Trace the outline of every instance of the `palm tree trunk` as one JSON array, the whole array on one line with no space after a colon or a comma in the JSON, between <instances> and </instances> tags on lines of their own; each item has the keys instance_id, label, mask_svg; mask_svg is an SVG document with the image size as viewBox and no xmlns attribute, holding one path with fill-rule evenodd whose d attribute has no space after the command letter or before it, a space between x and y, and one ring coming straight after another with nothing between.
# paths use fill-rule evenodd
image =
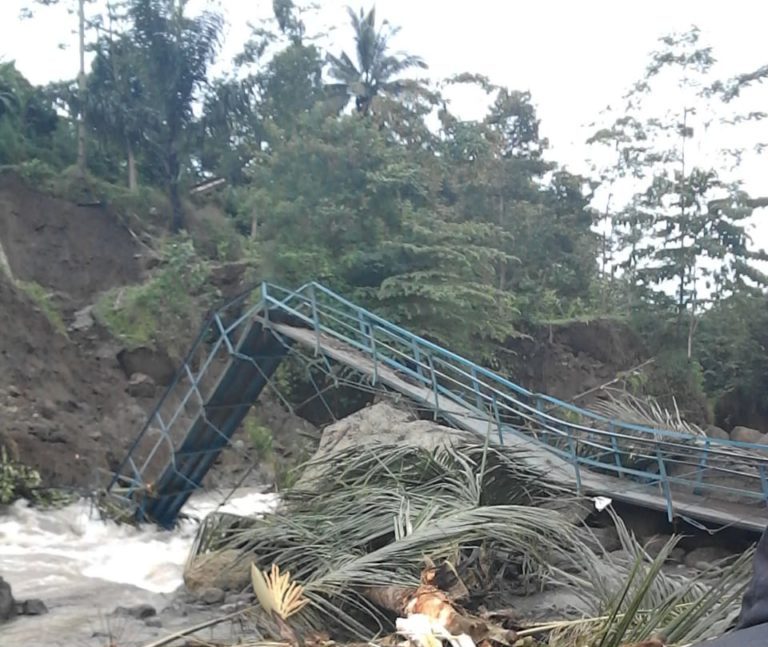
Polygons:
<instances>
[{"instance_id":1,"label":"palm tree trunk","mask_svg":"<svg viewBox=\"0 0 768 647\"><path fill-rule=\"evenodd\" d=\"M128 141L127 139L126 146L128 173L128 185L129 191L134 192L136 191L138 186L136 162L133 146L129 139Z\"/></svg>"},{"instance_id":2,"label":"palm tree trunk","mask_svg":"<svg viewBox=\"0 0 768 647\"><path fill-rule=\"evenodd\" d=\"M77 140L78 144L77 159L77 167L78 173L81 178L85 178L86 166L86 142L85 119L84 111L86 87L85 62L85 21L84 8L85 0L79 0L78 5L79 31L79 54L78 97L79 103L77 121Z\"/></svg>"},{"instance_id":3,"label":"palm tree trunk","mask_svg":"<svg viewBox=\"0 0 768 647\"><path fill-rule=\"evenodd\" d=\"M172 233L178 233L185 228L185 217L179 191L180 165L178 155L173 145L170 145L167 159L168 185L171 208L171 224L170 228Z\"/></svg>"}]
</instances>

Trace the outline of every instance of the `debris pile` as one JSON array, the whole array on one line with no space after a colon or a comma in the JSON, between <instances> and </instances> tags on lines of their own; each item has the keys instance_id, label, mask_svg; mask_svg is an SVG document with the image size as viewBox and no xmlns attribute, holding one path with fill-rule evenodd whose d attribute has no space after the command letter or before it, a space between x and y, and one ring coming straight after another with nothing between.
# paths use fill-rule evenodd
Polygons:
<instances>
[{"instance_id":1,"label":"debris pile","mask_svg":"<svg viewBox=\"0 0 768 647\"><path fill-rule=\"evenodd\" d=\"M451 433L447 442L434 446L370 443L345 446L314 458L306 473L313 475L282 494L277 512L259 519L213 514L201 525L192 556L237 553L250 573L257 601L248 618L263 640L298 645L358 642L415 647L489 647L527 645L619 647L634 644L661 646L676 645L722 634L737 614L749 574L751 553L713 567L695 578L664 572L662 567L677 541L673 539L653 558L645 552L603 500L584 502L526 465L522 451ZM516 611L516 603L527 595L545 596L558 591L569 591L579 603L550 617ZM622 543L622 551L607 554L583 520L590 515L610 515Z\"/></svg>"}]
</instances>

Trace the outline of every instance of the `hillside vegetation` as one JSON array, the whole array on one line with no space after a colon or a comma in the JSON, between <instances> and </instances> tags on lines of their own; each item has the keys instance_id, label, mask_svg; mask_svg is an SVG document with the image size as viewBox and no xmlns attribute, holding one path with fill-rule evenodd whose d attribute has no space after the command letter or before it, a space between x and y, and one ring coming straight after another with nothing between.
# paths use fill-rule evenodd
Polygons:
<instances>
[{"instance_id":1,"label":"hillside vegetation","mask_svg":"<svg viewBox=\"0 0 768 647\"><path fill-rule=\"evenodd\" d=\"M611 163L598 165L592 177L576 176L552 158L531 94L459 69L450 79L425 81L427 61L396 50L396 31L373 10L349 11L355 37L340 51L322 51L307 25L312 21L290 0L274 0L274 18L258 23L229 76L214 78L210 71L220 49L223 21L213 6L196 16L160 0L127 0L111 4L111 15L90 15L85 26L91 62L81 79L35 87L9 62L0 64L0 163L36 187L77 202L105 204L142 246L147 280L127 287L116 280L98 296L94 315L127 345L162 345L176 357L203 314L221 294L212 277L226 265L238 265L242 284L264 278L291 286L314 279L390 319L520 380L527 376L519 351L531 352L599 321L597 329L625 336L638 363L654 357L625 387L678 406L697 422L768 427L765 276L758 267L765 256L750 242L746 221L767 199L747 195L730 165L708 166L689 153L708 135L698 122L702 114L737 131L764 116L744 109L742 101L768 74L767 67L726 80L713 75L714 55L695 29L662 39L620 111L601 116L590 145ZM489 107L480 120L467 120L452 111L446 95L459 85L481 89ZM633 190L626 204L604 199L630 178ZM226 181L213 191L191 192L191 188L218 177ZM663 117L656 116L647 106L663 107ZM674 96L664 91L671 84L682 90ZM584 338L594 346L595 331Z\"/></svg>"}]
</instances>

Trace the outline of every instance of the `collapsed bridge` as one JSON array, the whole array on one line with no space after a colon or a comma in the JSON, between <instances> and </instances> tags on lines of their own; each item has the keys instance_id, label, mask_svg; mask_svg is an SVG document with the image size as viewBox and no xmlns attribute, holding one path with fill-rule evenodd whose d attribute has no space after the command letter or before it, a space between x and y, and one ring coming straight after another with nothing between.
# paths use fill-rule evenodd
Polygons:
<instances>
[{"instance_id":1,"label":"collapsed bridge","mask_svg":"<svg viewBox=\"0 0 768 647\"><path fill-rule=\"evenodd\" d=\"M315 282L293 291L265 283L214 312L111 480L108 493L135 506L137 519L171 527L191 494L196 490L282 362L297 347L328 367L337 363L357 372L373 385L381 385L404 396L452 426L525 449L525 460L553 479L585 495L601 495L676 517L696 523L734 526L761 532L768 521L768 447L686 434L616 420L542 394L532 392L483 367L422 338L354 304Z\"/></svg>"}]
</instances>

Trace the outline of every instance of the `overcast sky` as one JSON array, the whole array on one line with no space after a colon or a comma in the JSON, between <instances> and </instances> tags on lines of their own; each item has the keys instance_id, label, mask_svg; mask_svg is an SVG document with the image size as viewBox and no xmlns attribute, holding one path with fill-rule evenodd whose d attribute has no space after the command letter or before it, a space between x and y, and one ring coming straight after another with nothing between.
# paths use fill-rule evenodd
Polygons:
<instances>
[{"instance_id":1,"label":"overcast sky","mask_svg":"<svg viewBox=\"0 0 768 647\"><path fill-rule=\"evenodd\" d=\"M585 171L585 160L591 153L583 144L590 131L587 126L608 103L616 105L622 93L641 76L650 51L655 48L659 37L674 31L686 31L693 23L702 30L702 41L712 45L718 61L716 73L723 77L752 70L768 62L768 41L764 32L768 21L768 3L757 0L537 0L377 0L378 15L403 28L394 46L423 57L430 66L429 74L438 79L463 71L481 72L495 82L515 89L530 90L542 121L542 132L552 142L552 156L576 171ZM72 43L75 18L59 8L38 8L34 20L19 21L19 12L30 0L0 0L0 60L16 60L21 71L35 83L74 76L77 64L76 48L59 49L60 43ZM247 22L269 14L272 0L220 0L228 21L226 44L219 70L227 70L229 57L238 51L248 34ZM310 27L338 26L330 37L333 51L349 47L351 38L344 7L360 7L360 1L318 0L322 8ZM768 156L751 157L740 171L751 193L768 195ZM477 117L482 107L475 95L457 96L454 107L463 117ZM768 112L768 84L751 99ZM754 127L754 141L768 140L768 121ZM762 246L768 247L768 224L756 232ZM192 5L199 7L206 0L193 0ZM74 4L74 0L61 0L65 4Z\"/></svg>"}]
</instances>

